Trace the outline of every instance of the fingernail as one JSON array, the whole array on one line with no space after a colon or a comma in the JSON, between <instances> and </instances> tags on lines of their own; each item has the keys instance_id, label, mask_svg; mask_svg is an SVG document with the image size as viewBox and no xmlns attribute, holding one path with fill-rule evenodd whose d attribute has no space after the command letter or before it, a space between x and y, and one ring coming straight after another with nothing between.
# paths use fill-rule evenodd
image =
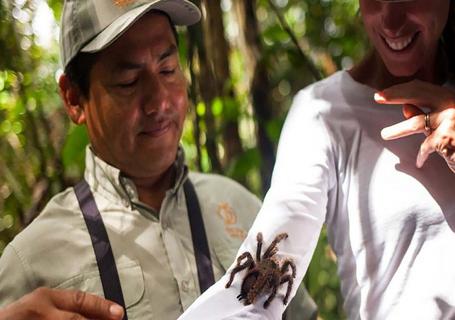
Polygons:
<instances>
[{"instance_id":1,"label":"fingernail","mask_svg":"<svg viewBox=\"0 0 455 320\"><path fill-rule=\"evenodd\" d=\"M117 305L113 304L115 305L111 305L109 309L110 314L115 317L119 317L123 316L123 308L121 306Z\"/></svg>"},{"instance_id":2,"label":"fingernail","mask_svg":"<svg viewBox=\"0 0 455 320\"><path fill-rule=\"evenodd\" d=\"M382 129L380 134L381 134L382 139L386 140L387 138L387 131L386 129Z\"/></svg>"},{"instance_id":3,"label":"fingernail","mask_svg":"<svg viewBox=\"0 0 455 320\"><path fill-rule=\"evenodd\" d=\"M390 132L389 132L388 128L385 128L381 130L381 133L380 133L383 140L389 140L391 136Z\"/></svg>"},{"instance_id":4,"label":"fingernail","mask_svg":"<svg viewBox=\"0 0 455 320\"><path fill-rule=\"evenodd\" d=\"M386 100L382 94L380 93L375 93L374 96L375 101L378 102L385 102Z\"/></svg>"}]
</instances>

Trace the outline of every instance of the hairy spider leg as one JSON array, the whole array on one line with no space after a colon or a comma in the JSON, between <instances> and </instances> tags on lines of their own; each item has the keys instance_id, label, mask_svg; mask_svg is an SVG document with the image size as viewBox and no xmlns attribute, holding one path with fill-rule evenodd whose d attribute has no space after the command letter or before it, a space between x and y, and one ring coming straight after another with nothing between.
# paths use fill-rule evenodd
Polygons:
<instances>
[{"instance_id":1,"label":"hairy spider leg","mask_svg":"<svg viewBox=\"0 0 455 320\"><path fill-rule=\"evenodd\" d=\"M291 267L292 271L292 277L295 278L296 274L296 267L294 263L291 259L286 259L283 263L281 269L281 274L285 274L285 271L286 273L288 267Z\"/></svg>"},{"instance_id":2,"label":"hairy spider leg","mask_svg":"<svg viewBox=\"0 0 455 320\"><path fill-rule=\"evenodd\" d=\"M257 262L261 261L261 254L263 242L263 237L261 232L260 231L257 235L257 242L258 242L256 254L256 258Z\"/></svg>"},{"instance_id":3,"label":"hairy spider leg","mask_svg":"<svg viewBox=\"0 0 455 320\"><path fill-rule=\"evenodd\" d=\"M287 233L282 233L278 235L277 235L270 245L266 251L263 256L263 259L265 259L274 255L278 250L276 247L278 243L282 240L287 238L288 237Z\"/></svg>"},{"instance_id":4,"label":"hairy spider leg","mask_svg":"<svg viewBox=\"0 0 455 320\"><path fill-rule=\"evenodd\" d=\"M286 259L283 263L281 269L281 274L285 276L281 277L280 285L286 282L289 282L285 297L284 297L283 301L286 306L292 287L293 283L293 280L296 276L296 267L294 263L291 259ZM292 275L286 274L288 275L284 275L287 271L290 266L292 270Z\"/></svg>"},{"instance_id":5,"label":"hairy spider leg","mask_svg":"<svg viewBox=\"0 0 455 320\"><path fill-rule=\"evenodd\" d=\"M235 274L247 268L251 269L255 267L255 263L253 259L253 258L249 252L245 252L237 258L237 266L232 270L229 281L228 282L225 287L229 288L233 281ZM242 265L241 263L244 258L247 258L246 262Z\"/></svg>"},{"instance_id":6,"label":"hairy spider leg","mask_svg":"<svg viewBox=\"0 0 455 320\"><path fill-rule=\"evenodd\" d=\"M272 291L270 295L266 301L264 303L264 308L266 308L270 305L271 301L275 298L278 288L280 284L280 277L278 274L274 273L273 276L273 281L271 284Z\"/></svg>"},{"instance_id":7,"label":"hairy spider leg","mask_svg":"<svg viewBox=\"0 0 455 320\"><path fill-rule=\"evenodd\" d=\"M285 305L286 305L288 301L289 297L293 284L293 276L292 278L290 274L283 276L280 281L280 285L285 283L288 282L288 287L284 298L283 299L284 306Z\"/></svg>"},{"instance_id":8,"label":"hairy spider leg","mask_svg":"<svg viewBox=\"0 0 455 320\"><path fill-rule=\"evenodd\" d=\"M248 272L242 283L241 288L240 294L237 297L238 300L246 299L245 304L246 306L248 303L248 294L253 286L254 286L256 280L259 276L260 275L259 271L255 268Z\"/></svg>"}]
</instances>

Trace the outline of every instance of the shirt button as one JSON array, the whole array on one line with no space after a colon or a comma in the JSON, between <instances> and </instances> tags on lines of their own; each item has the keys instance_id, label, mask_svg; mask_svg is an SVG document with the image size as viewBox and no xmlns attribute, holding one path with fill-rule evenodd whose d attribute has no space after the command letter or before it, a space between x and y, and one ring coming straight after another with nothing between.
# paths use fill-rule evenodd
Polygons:
<instances>
[{"instance_id":1,"label":"shirt button","mask_svg":"<svg viewBox=\"0 0 455 320\"><path fill-rule=\"evenodd\" d=\"M187 292L188 292L190 288L189 289L190 284L189 286L189 281L185 280L184 281L183 280L181 284L182 288L182 291Z\"/></svg>"}]
</instances>

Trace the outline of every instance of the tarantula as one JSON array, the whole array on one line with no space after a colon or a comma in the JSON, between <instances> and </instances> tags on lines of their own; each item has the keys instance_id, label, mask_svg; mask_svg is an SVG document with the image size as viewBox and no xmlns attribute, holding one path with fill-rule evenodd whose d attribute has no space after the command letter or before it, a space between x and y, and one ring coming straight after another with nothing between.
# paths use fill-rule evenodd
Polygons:
<instances>
[{"instance_id":1,"label":"tarantula","mask_svg":"<svg viewBox=\"0 0 455 320\"><path fill-rule=\"evenodd\" d=\"M257 234L257 241L256 262L248 251L240 255L237 259L237 265L232 271L228 282L226 288L230 287L233 281L235 274L245 269L249 269L242 283L240 293L237 297L240 301L245 299L244 304L247 305L254 303L257 297L261 294L270 292L270 296L265 302L263 306L267 308L276 295L279 286L288 282L287 290L282 302L286 305L291 291L294 279L296 275L296 268L292 259L280 259L274 256L278 251L277 244L282 240L288 237L287 233L283 233L276 236L261 258L261 253L263 242L262 232ZM292 273L287 275L288 267L291 267ZM242 262L246 257L246 261L242 264Z\"/></svg>"}]
</instances>

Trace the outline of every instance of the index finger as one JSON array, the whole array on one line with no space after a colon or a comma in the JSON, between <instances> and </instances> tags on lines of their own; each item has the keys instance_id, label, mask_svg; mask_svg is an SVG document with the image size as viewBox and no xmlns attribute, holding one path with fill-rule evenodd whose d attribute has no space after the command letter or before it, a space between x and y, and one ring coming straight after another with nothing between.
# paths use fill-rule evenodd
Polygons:
<instances>
[{"instance_id":1,"label":"index finger","mask_svg":"<svg viewBox=\"0 0 455 320\"><path fill-rule=\"evenodd\" d=\"M418 133L423 133L426 131L424 121L425 114L420 114L422 115L417 115L408 119L388 127L381 129L381 137L385 140L391 140L407 136Z\"/></svg>"},{"instance_id":2,"label":"index finger","mask_svg":"<svg viewBox=\"0 0 455 320\"><path fill-rule=\"evenodd\" d=\"M382 104L410 104L419 107L425 107L436 110L442 110L455 105L455 92L447 88L418 80L414 80L409 82L395 85L375 94L375 101Z\"/></svg>"},{"instance_id":3,"label":"index finger","mask_svg":"<svg viewBox=\"0 0 455 320\"><path fill-rule=\"evenodd\" d=\"M86 317L103 320L119 320L123 318L124 311L122 307L115 303L98 296L77 290L59 290L53 289L52 292L51 298L57 308L67 311L75 312Z\"/></svg>"}]
</instances>

